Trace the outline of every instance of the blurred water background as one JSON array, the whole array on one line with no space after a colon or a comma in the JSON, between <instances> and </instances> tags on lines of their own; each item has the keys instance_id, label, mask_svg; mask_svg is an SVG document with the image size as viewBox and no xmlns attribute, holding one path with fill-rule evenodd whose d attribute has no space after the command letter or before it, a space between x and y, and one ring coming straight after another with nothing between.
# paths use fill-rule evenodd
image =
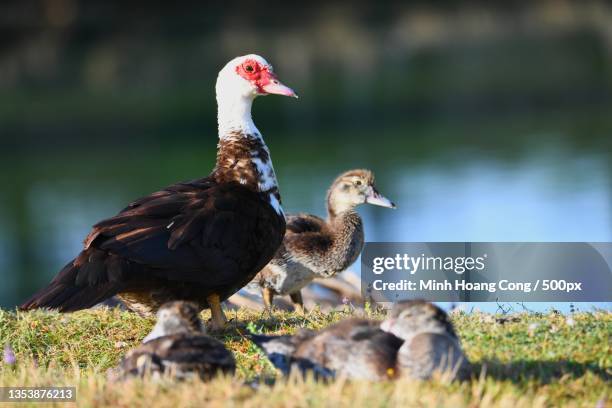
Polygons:
<instances>
[{"instance_id":1,"label":"blurred water background","mask_svg":"<svg viewBox=\"0 0 612 408\"><path fill-rule=\"evenodd\" d=\"M355 3L350 7L304 2L287 7L284 3L232 2L232 8L196 2L176 8L111 1L48 0L27 2L11 1L0 4L0 294L0 307L12 307L43 285L78 252L91 224L120 210L129 201L173 182L206 176L214 164L217 137L214 86L218 70L233 56L256 52L272 62L281 79L301 95L298 101L277 97L261 98L254 104L254 117L271 150L286 212L305 211L323 215L325 190L336 175L350 168L366 167L375 171L380 190L398 204L397 211L362 207L367 241L612 241L612 4L601 1L561 1L481 3L458 6L453 2Z\"/></svg>"}]
</instances>

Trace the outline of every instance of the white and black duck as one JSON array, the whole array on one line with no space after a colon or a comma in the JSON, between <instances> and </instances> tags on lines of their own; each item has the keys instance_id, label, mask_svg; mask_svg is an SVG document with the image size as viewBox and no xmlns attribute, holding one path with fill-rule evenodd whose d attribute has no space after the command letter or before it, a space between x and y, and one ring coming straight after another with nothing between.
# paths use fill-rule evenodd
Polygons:
<instances>
[{"instance_id":1,"label":"white and black duck","mask_svg":"<svg viewBox=\"0 0 612 408\"><path fill-rule=\"evenodd\" d=\"M21 305L21 309L48 308L66 312L87 308L116 295L131 309L146 315L152 315L163 303L174 300L188 300L203 308L211 308L214 328L224 327L226 319L221 307L221 302L246 285L272 258L282 241L285 230L285 222L276 178L269 151L251 116L251 105L258 95L276 94L297 97L292 90L280 83L268 62L258 55L247 55L231 60L219 73L216 85L218 112L219 139L216 166L209 176L188 182L177 183L133 202L115 216L97 223L85 240L83 251L65 266L50 283Z\"/></svg>"}]
</instances>

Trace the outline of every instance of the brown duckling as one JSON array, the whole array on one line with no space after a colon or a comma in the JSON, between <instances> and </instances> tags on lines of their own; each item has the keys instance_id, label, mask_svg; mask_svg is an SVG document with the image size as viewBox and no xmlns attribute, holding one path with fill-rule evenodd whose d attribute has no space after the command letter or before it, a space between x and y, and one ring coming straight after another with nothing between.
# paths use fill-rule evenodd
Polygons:
<instances>
[{"instance_id":1,"label":"brown duckling","mask_svg":"<svg viewBox=\"0 0 612 408\"><path fill-rule=\"evenodd\" d=\"M332 184L327 195L327 204L328 216L326 220L310 214L290 215L286 217L287 227L283 243L267 266L252 281L262 288L264 303L267 310L271 310L274 295L289 295L297 310L303 312L303 302L300 290L307 285L316 277L331 277L343 271L357 259L364 245L363 221L355 209L358 205L366 203L395 209L394 204L377 191L373 174L370 170L356 169L341 174Z\"/></svg>"},{"instance_id":2,"label":"brown duckling","mask_svg":"<svg viewBox=\"0 0 612 408\"><path fill-rule=\"evenodd\" d=\"M297 369L304 374L311 373L318 379L332 379L338 377L367 380L383 380L395 375L395 367L397 351L404 342L394 335L383 331L379 329L380 323L372 320L354 318L341 321L318 332L303 329L293 336L273 336L251 335L251 340L262 349L275 367L279 369L284 375L288 375L292 370Z\"/></svg>"},{"instance_id":3,"label":"brown duckling","mask_svg":"<svg viewBox=\"0 0 612 408\"><path fill-rule=\"evenodd\" d=\"M143 339L143 344L127 353L119 365L116 376L123 379L131 377L143 377L150 374L152 378L159 378L165 375L177 379L184 379L198 376L203 380L207 380L219 373L233 374L235 370L235 361L233 356L221 342L205 334L204 326L198 315L199 307L191 302L175 301L162 305L157 314L157 322L150 334Z\"/></svg>"},{"instance_id":4,"label":"brown duckling","mask_svg":"<svg viewBox=\"0 0 612 408\"><path fill-rule=\"evenodd\" d=\"M419 379L429 379L437 373L447 375L449 379L463 379L467 377L470 371L469 363L463 352L458 338L446 312L432 303L421 300L398 302L389 313L387 317L380 325L381 329L402 339L403 343L398 351L397 364L401 376Z\"/></svg>"},{"instance_id":5,"label":"brown duckling","mask_svg":"<svg viewBox=\"0 0 612 408\"><path fill-rule=\"evenodd\" d=\"M382 323L364 319L350 319L342 321L318 332L303 330L294 336L271 336L251 335L252 339L267 355L272 363L286 375L293 369L312 373L318 378L328 379L340 377L355 379L380 381L397 378L429 379L437 372L448 374L448 379L463 378L468 374L468 365L452 326L445 312L430 303L419 301L399 302Z\"/></svg>"}]
</instances>

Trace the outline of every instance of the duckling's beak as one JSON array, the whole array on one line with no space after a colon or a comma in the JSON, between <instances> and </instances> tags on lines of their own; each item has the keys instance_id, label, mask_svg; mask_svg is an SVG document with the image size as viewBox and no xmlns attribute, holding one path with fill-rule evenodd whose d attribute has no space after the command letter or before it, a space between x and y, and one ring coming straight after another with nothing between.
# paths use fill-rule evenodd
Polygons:
<instances>
[{"instance_id":1,"label":"duckling's beak","mask_svg":"<svg viewBox=\"0 0 612 408\"><path fill-rule=\"evenodd\" d=\"M396 205L387 198L378 192L374 186L370 186L366 193L366 197L365 202L374 205L395 209Z\"/></svg>"},{"instance_id":2,"label":"duckling's beak","mask_svg":"<svg viewBox=\"0 0 612 408\"><path fill-rule=\"evenodd\" d=\"M145 343L149 341L153 340L159 337L165 336L165 332L161 326L162 325L156 324L151 332L144 338L142 342Z\"/></svg>"}]
</instances>

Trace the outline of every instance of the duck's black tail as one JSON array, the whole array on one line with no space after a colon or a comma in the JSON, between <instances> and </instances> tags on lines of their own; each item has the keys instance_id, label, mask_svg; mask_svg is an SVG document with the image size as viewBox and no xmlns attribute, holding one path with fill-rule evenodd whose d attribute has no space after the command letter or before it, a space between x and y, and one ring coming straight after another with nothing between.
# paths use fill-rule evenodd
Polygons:
<instances>
[{"instance_id":1,"label":"duck's black tail","mask_svg":"<svg viewBox=\"0 0 612 408\"><path fill-rule=\"evenodd\" d=\"M66 265L50 283L27 300L19 307L22 311L40 308L56 309L62 312L71 312L91 307L116 294L120 288L120 280L117 279L117 275L121 275L121 265L114 265L103 252L89 249L80 254L77 258Z\"/></svg>"}]
</instances>

